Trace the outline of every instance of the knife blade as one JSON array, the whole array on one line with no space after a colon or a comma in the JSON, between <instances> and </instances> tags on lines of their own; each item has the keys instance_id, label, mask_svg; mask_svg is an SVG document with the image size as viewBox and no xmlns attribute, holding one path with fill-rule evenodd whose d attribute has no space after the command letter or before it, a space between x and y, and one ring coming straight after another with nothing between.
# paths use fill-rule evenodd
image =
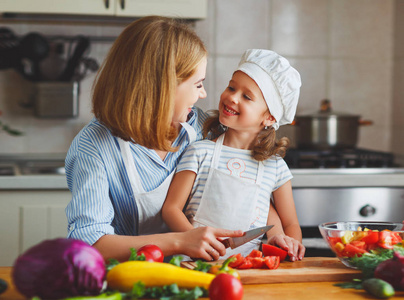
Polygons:
<instances>
[{"instance_id":1,"label":"knife blade","mask_svg":"<svg viewBox=\"0 0 404 300\"><path fill-rule=\"evenodd\" d=\"M265 233L273 227L275 225L269 225L261 227L260 227L244 232L244 235L240 237L231 237L221 241L224 244L225 248L229 248L233 249L238 247L252 240Z\"/></svg>"}]
</instances>

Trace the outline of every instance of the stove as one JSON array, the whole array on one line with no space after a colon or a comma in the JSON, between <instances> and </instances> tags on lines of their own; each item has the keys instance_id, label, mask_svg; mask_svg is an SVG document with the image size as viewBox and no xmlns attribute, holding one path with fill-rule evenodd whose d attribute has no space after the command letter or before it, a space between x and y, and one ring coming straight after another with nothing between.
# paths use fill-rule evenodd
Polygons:
<instances>
[{"instance_id":1,"label":"stove","mask_svg":"<svg viewBox=\"0 0 404 300\"><path fill-rule=\"evenodd\" d=\"M344 221L391 221L400 222L404 220L404 169L395 164L393 154L385 152L356 148L351 149L325 150L297 149L292 148L287 151L285 159L294 177L292 181L293 193L297 213L303 236L303 243L306 247L306 256L334 256L323 239L318 229L318 225L325 222Z\"/></svg>"},{"instance_id":2,"label":"stove","mask_svg":"<svg viewBox=\"0 0 404 300\"><path fill-rule=\"evenodd\" d=\"M357 148L352 149L332 150L307 150L289 149L285 157L285 160L290 168L317 168L321 169L328 168L390 168L395 167L394 162L394 155L390 153L369 150Z\"/></svg>"}]
</instances>

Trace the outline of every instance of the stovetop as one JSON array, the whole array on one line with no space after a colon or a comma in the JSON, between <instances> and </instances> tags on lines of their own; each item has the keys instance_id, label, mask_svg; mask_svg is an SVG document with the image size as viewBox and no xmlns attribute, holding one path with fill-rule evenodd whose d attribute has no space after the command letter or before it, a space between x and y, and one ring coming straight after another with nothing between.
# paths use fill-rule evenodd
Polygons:
<instances>
[{"instance_id":1,"label":"stovetop","mask_svg":"<svg viewBox=\"0 0 404 300\"><path fill-rule=\"evenodd\" d=\"M394 164L394 155L390 153L357 148L349 149L314 150L296 149L292 148L288 150L284 159L290 168L297 169L335 169L358 168L394 168L399 166Z\"/></svg>"}]
</instances>

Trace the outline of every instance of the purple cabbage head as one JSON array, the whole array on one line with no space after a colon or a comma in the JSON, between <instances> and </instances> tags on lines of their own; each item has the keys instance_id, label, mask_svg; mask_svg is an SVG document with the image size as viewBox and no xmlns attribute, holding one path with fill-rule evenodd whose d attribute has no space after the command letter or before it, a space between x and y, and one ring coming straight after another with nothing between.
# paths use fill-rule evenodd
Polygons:
<instances>
[{"instance_id":1,"label":"purple cabbage head","mask_svg":"<svg viewBox=\"0 0 404 300\"><path fill-rule=\"evenodd\" d=\"M384 261L378 264L375 270L374 277L381 279L389 283L397 290L404 290L404 256L400 255L397 251L393 253L393 258Z\"/></svg>"},{"instance_id":2,"label":"purple cabbage head","mask_svg":"<svg viewBox=\"0 0 404 300\"><path fill-rule=\"evenodd\" d=\"M37 296L43 299L59 299L69 297L95 295L99 294L102 288L106 273L106 269L103 257L97 250L83 241L71 239L60 238L44 241L34 246L18 257L14 264L13 273L13 280L16 287L19 292L29 298Z\"/></svg>"}]
</instances>

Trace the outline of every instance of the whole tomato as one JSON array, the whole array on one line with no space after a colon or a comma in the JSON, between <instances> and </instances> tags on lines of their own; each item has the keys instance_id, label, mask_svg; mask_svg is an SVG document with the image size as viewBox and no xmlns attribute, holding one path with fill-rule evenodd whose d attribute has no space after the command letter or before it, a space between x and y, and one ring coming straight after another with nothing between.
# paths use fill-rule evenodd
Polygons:
<instances>
[{"instance_id":1,"label":"whole tomato","mask_svg":"<svg viewBox=\"0 0 404 300\"><path fill-rule=\"evenodd\" d=\"M225 273L221 273L215 277L210 284L209 289L209 300L241 300L243 296L243 287L240 280L229 274Z\"/></svg>"},{"instance_id":2,"label":"whole tomato","mask_svg":"<svg viewBox=\"0 0 404 300\"><path fill-rule=\"evenodd\" d=\"M146 261L153 262L163 262L164 258L163 252L162 251L159 247L155 245L150 244L142 247L137 250L137 255L139 255L144 254Z\"/></svg>"}]
</instances>

